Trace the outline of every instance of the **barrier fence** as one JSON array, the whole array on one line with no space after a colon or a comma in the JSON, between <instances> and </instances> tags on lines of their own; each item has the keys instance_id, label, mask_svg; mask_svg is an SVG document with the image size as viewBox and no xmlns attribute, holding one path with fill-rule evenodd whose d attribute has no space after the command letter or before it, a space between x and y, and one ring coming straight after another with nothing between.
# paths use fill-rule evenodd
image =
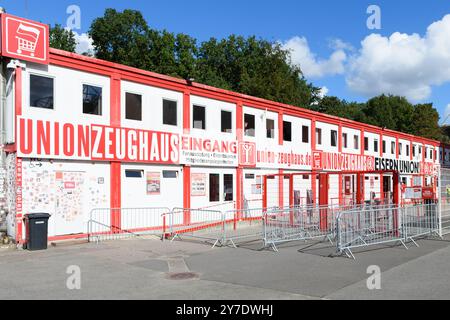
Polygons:
<instances>
[{"instance_id":1,"label":"barrier fence","mask_svg":"<svg viewBox=\"0 0 450 320\"><path fill-rule=\"evenodd\" d=\"M439 196L440 204L440 217L439 221L440 225L440 232L441 237L443 235L450 234L450 168L440 168L440 177L439 181L440 191L440 198Z\"/></svg>"},{"instance_id":2,"label":"barrier fence","mask_svg":"<svg viewBox=\"0 0 450 320\"><path fill-rule=\"evenodd\" d=\"M216 210L175 208L130 208L112 209L108 208L92 210L88 224L88 233L89 241L111 240L143 235L155 235L163 239L171 237L171 240L189 238L211 243L212 247L230 245L236 247L242 241L262 240L264 247L270 247L277 251L277 245L287 242L313 240L328 241L336 246L336 251L354 259L353 249L398 242L407 248L406 243L411 242L417 245L416 238L440 233L440 221L439 203L402 206L386 205L312 206L274 207L266 209L249 209L222 211Z\"/></svg>"},{"instance_id":3,"label":"barrier fence","mask_svg":"<svg viewBox=\"0 0 450 320\"><path fill-rule=\"evenodd\" d=\"M88 223L88 241L110 240L141 235L154 235L161 236L165 233L166 223L164 219L165 214L172 211L168 208L164 207L157 207L153 208L96 208L91 211Z\"/></svg>"},{"instance_id":4,"label":"barrier fence","mask_svg":"<svg viewBox=\"0 0 450 320\"><path fill-rule=\"evenodd\" d=\"M438 220L438 206L435 202L434 204L422 204L405 207L391 206L379 208L380 207L368 207L340 212L337 217L337 251L344 254L354 259L353 250L358 248L393 243L400 243L407 249L406 242L411 241L417 246L415 239L433 234L434 233L438 234L439 225Z\"/></svg>"}]
</instances>

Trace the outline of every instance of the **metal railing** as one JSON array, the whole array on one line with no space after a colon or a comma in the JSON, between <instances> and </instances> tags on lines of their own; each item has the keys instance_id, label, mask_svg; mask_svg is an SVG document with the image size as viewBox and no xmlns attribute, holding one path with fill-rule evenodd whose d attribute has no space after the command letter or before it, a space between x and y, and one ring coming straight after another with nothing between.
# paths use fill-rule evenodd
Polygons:
<instances>
[{"instance_id":1,"label":"metal railing","mask_svg":"<svg viewBox=\"0 0 450 320\"><path fill-rule=\"evenodd\" d=\"M248 240L255 239L261 239L262 233L263 209L259 208L253 209L232 210L224 212L224 229L222 243L224 245L230 244L234 247L237 247L237 241L240 241L244 239Z\"/></svg>"},{"instance_id":2,"label":"metal railing","mask_svg":"<svg viewBox=\"0 0 450 320\"><path fill-rule=\"evenodd\" d=\"M163 237L166 232L167 225L164 220L165 214L172 211L168 208L164 207L158 207L152 208L99 208L93 209L90 213L90 217L88 223L88 241L95 241L120 239L133 236L152 235Z\"/></svg>"},{"instance_id":3,"label":"metal railing","mask_svg":"<svg viewBox=\"0 0 450 320\"><path fill-rule=\"evenodd\" d=\"M264 215L263 224L263 237L264 247L271 247L278 252L277 244L294 241L310 240L319 238L330 241L332 244L336 234L336 214L344 210L348 210L349 206L296 206L292 207L280 208L267 210Z\"/></svg>"},{"instance_id":4,"label":"metal railing","mask_svg":"<svg viewBox=\"0 0 450 320\"><path fill-rule=\"evenodd\" d=\"M421 204L417 205L404 207L400 206L393 206L375 207L367 206L361 209L356 209L340 212L337 217L336 223L337 231L336 244L338 253L345 254L354 259L353 249L371 246L392 243L400 243L407 249L406 242L411 241L417 246L415 239L437 233L439 227L438 218L438 208L437 204Z\"/></svg>"},{"instance_id":5,"label":"metal railing","mask_svg":"<svg viewBox=\"0 0 450 320\"><path fill-rule=\"evenodd\" d=\"M172 241L178 238L181 239L185 237L200 239L207 242L212 242L212 247L222 243L225 222L224 221L224 216L222 212L217 210L191 209L185 208L174 208L173 210L165 215L169 233L172 237Z\"/></svg>"}]
</instances>

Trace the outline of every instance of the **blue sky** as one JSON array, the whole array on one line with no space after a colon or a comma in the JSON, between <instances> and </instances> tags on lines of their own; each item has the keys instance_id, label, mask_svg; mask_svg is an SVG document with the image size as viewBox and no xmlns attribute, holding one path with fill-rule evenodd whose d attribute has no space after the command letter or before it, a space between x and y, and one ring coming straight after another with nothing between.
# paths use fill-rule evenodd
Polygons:
<instances>
[{"instance_id":1,"label":"blue sky","mask_svg":"<svg viewBox=\"0 0 450 320\"><path fill-rule=\"evenodd\" d=\"M394 1L336 0L297 1L291 0L266 1L240 0L215 1L207 0L173 1L100 0L92 1L0 0L0 5L6 8L9 13L52 24L57 23L65 25L68 15L65 11L70 4L78 5L81 10L81 30L76 30L79 34L86 33L93 18L103 14L105 8L111 7L121 10L127 8L140 10L152 28L186 33L202 41L211 37L222 38L230 34L253 35L270 40L281 42L293 52L294 62L300 64L308 80L321 87L326 87L328 94L349 100L363 101L382 92L406 95L413 102L433 102L444 121L446 109L450 104L450 40L450 17L443 19L450 11L450 2L446 0L413 1L399 0ZM377 5L381 10L381 30L369 30L365 24L370 15L365 12L369 5Z\"/></svg>"}]
</instances>

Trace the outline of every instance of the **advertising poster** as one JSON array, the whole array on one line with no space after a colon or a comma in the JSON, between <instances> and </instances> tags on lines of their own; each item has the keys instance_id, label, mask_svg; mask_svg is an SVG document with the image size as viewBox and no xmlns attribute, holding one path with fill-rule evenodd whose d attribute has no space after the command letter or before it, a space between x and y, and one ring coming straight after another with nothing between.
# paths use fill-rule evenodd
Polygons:
<instances>
[{"instance_id":1,"label":"advertising poster","mask_svg":"<svg viewBox=\"0 0 450 320\"><path fill-rule=\"evenodd\" d=\"M159 195L161 191L160 184L161 180L160 179L160 173L158 172L147 172L147 195Z\"/></svg>"},{"instance_id":2,"label":"advertising poster","mask_svg":"<svg viewBox=\"0 0 450 320\"><path fill-rule=\"evenodd\" d=\"M206 196L206 174L197 173L193 173L192 175L191 173L191 196Z\"/></svg>"}]
</instances>

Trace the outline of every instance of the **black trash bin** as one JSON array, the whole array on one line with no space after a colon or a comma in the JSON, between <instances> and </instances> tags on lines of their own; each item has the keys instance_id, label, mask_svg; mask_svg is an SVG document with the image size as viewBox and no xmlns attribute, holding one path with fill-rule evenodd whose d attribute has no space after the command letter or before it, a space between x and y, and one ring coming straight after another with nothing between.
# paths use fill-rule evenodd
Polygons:
<instances>
[{"instance_id":1,"label":"black trash bin","mask_svg":"<svg viewBox=\"0 0 450 320\"><path fill-rule=\"evenodd\" d=\"M33 213L25 215L26 231L26 248L32 251L39 250L43 250L47 249L48 235L48 220L51 214L45 213Z\"/></svg>"}]
</instances>

